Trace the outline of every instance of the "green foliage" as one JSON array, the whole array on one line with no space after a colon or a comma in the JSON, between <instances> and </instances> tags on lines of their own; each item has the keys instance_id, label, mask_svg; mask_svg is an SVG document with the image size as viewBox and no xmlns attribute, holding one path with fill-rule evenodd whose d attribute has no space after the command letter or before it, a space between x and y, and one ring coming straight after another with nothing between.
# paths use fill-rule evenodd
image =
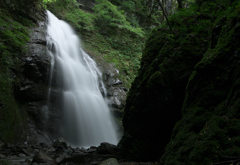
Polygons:
<instances>
[{"instance_id":1,"label":"green foliage","mask_svg":"<svg viewBox=\"0 0 240 165\"><path fill-rule=\"evenodd\" d=\"M42 2L46 9L50 10L53 13L58 17L61 19L62 14L67 10L71 11L71 10L76 8L77 6L76 0L43 0L43 2Z\"/></svg>"},{"instance_id":2,"label":"green foliage","mask_svg":"<svg viewBox=\"0 0 240 165\"><path fill-rule=\"evenodd\" d=\"M75 28L73 29L77 29L78 32L90 31L94 31L95 30L94 23L94 19L95 19L94 15L87 13L81 10L77 9L74 8L71 13L66 13L65 18L66 16L66 21L67 21Z\"/></svg>"},{"instance_id":3,"label":"green foliage","mask_svg":"<svg viewBox=\"0 0 240 165\"><path fill-rule=\"evenodd\" d=\"M127 20L123 10L118 10L116 6L111 3L107 0L97 0L98 4L94 6L93 10L94 9L96 17L96 21L101 27L102 28L116 28L125 29L131 33L138 35L141 37L144 37L144 32L140 29L142 28L133 28Z\"/></svg>"},{"instance_id":4,"label":"green foliage","mask_svg":"<svg viewBox=\"0 0 240 165\"><path fill-rule=\"evenodd\" d=\"M138 68L140 67L141 53L144 43L146 35L141 28L132 26L126 18L125 11L121 10L116 6L106 0L97 0L98 4L93 8L94 12L86 12L78 8L77 2L73 1L69 1L65 8L62 4L62 0L57 0L55 1L45 1L45 4L49 10L55 14L58 17L65 20L72 25L79 34L84 41L85 49L93 54L100 56L108 62L113 63L122 74L119 78L124 81L126 86L130 87L131 82L133 81L137 73ZM122 76L126 74L128 76Z\"/></svg>"},{"instance_id":5,"label":"green foliage","mask_svg":"<svg viewBox=\"0 0 240 165\"><path fill-rule=\"evenodd\" d=\"M124 11L118 11L117 7L111 3L107 0L97 0L97 2L98 4L93 7L95 8L93 8L96 14L97 20L95 21L97 21L105 26L115 26L129 24L126 20L125 16L124 15Z\"/></svg>"},{"instance_id":6,"label":"green foliage","mask_svg":"<svg viewBox=\"0 0 240 165\"><path fill-rule=\"evenodd\" d=\"M131 1L125 1L122 3L122 7L125 9L126 9L127 12L134 12L135 10L135 2L134 2L130 0Z\"/></svg>"},{"instance_id":7,"label":"green foliage","mask_svg":"<svg viewBox=\"0 0 240 165\"><path fill-rule=\"evenodd\" d=\"M10 67L12 64L12 58L16 58L14 57L19 56L22 54L26 51L26 47L25 46L26 44L29 40L29 32L28 28L27 28L18 22L17 22L9 17L7 11L4 11L4 13L1 13L0 16L0 23L2 26L2 28L0 32L1 39L0 44L0 59L1 67Z\"/></svg>"}]
</instances>

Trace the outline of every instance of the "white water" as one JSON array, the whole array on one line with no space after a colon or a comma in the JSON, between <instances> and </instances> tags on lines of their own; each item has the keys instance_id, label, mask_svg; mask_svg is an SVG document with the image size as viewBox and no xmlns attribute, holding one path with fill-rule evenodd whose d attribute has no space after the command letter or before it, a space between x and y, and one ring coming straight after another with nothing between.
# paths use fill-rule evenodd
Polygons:
<instances>
[{"instance_id":1,"label":"white water","mask_svg":"<svg viewBox=\"0 0 240 165\"><path fill-rule=\"evenodd\" d=\"M58 65L62 69L58 72L62 74L63 88L62 86L63 104L63 117L61 129L62 135L71 145L78 146L90 146L94 145L97 146L102 142L108 142L113 144L117 144L118 140L115 132L114 125L111 119L109 109L99 89L99 85L102 86L103 92L105 95L106 90L101 79L102 74L98 69L95 62L81 49L80 40L69 25L65 22L60 20L54 16L51 12L47 11L48 17L48 33L49 37L48 42L48 46L50 50L50 54L54 59L52 65ZM51 68L51 75L53 72L53 66ZM50 75L51 79L54 76Z\"/></svg>"}]
</instances>

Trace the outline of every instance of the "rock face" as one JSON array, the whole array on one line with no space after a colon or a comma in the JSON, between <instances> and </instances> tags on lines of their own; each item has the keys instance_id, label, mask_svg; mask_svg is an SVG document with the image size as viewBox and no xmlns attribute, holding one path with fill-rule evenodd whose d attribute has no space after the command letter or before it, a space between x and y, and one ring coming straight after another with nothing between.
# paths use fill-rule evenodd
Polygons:
<instances>
[{"instance_id":1,"label":"rock face","mask_svg":"<svg viewBox=\"0 0 240 165\"><path fill-rule=\"evenodd\" d=\"M53 127L57 126L54 123L49 124L49 115L50 116L59 116L56 111L55 114L56 107L52 107L52 103L48 104L48 94L47 96L48 91L49 71L51 63L51 59L47 52L46 31L46 26L45 22L40 22L38 26L31 29L30 40L28 44L28 50L26 54L20 58L22 62L20 73L18 73L20 79L20 83L15 87L15 91L16 99L20 102L26 106L21 107L22 110L26 110L29 114L28 123L31 131L27 134L29 142L44 141L49 140L47 132L50 128L54 132ZM51 107L51 112L48 111L48 106ZM45 129L47 123L49 126Z\"/></svg>"},{"instance_id":2,"label":"rock face","mask_svg":"<svg viewBox=\"0 0 240 165\"><path fill-rule=\"evenodd\" d=\"M11 15L5 19L9 19L9 27L13 27L17 30L13 31L18 35L12 40L17 40L18 42L6 41L6 50L11 49L12 53L8 56L11 56L12 60L10 64L6 66L6 73L1 67L0 72L0 76L4 75L6 80L11 80L8 85L2 84L4 79L1 79L1 90L8 87L10 92L1 92L4 98L0 98L0 114L4 114L5 123L0 122L0 126L2 130L0 134L0 138L7 142L22 141L27 141L31 143L42 142L51 143L51 139L58 137L59 124L61 115L59 105L57 101L61 101L61 94L60 96L55 82L54 90L52 90L51 95L48 95L49 85L49 73L51 65L51 58L47 51L47 43L46 39L47 35L47 20L45 10L40 4L36 5L37 1L28 1L24 7L23 1L20 1L10 0L1 2L1 10L9 15ZM16 126L6 129L8 124L11 125L11 115ZM22 42L18 49L18 43L25 37L27 42ZM5 31L1 33L1 37L4 37L8 31L4 29ZM12 101L3 100L6 98L12 98ZM15 106L12 108L7 104L12 104ZM25 35L21 34L25 31ZM18 51L19 48L22 51ZM16 49L12 48L17 47Z\"/></svg>"},{"instance_id":3,"label":"rock face","mask_svg":"<svg viewBox=\"0 0 240 165\"><path fill-rule=\"evenodd\" d=\"M199 9L204 6L209 6L208 11L213 10L220 11L219 4L224 4L229 5L229 12L221 15L233 14L228 19L217 14L213 17L202 15L197 16L188 15L186 20L177 17L170 20L174 30L174 38L170 30L165 28L156 29L149 38L144 51L140 70L129 92L123 117L124 135L119 144L121 154L126 159L141 161L158 160L163 155L161 162L165 164L208 164L219 161L221 156L230 156L239 155L239 139L236 132L240 132L237 126L240 122L238 119L239 99L238 89L239 83L239 12L235 11L236 0L229 3L223 0L222 2L217 1L195 2ZM186 26L190 25L198 27L199 17L204 20L203 29L198 31L194 28L183 28L180 21L183 21ZM212 19L218 20L213 31L208 23Z\"/></svg>"},{"instance_id":4,"label":"rock face","mask_svg":"<svg viewBox=\"0 0 240 165\"><path fill-rule=\"evenodd\" d=\"M123 109L125 106L126 102L126 98L127 94L126 95L127 89L123 86L123 82L121 82L118 78L119 73L115 70L109 71L108 69L108 72L104 72L104 81L106 85L107 89L107 96L109 100L109 105L113 111L113 115L118 118L122 118L123 110Z\"/></svg>"},{"instance_id":5,"label":"rock face","mask_svg":"<svg viewBox=\"0 0 240 165\"><path fill-rule=\"evenodd\" d=\"M0 106L1 120L0 124L1 128L0 138L9 142L28 140L35 142L42 138L43 134L38 131L43 128L44 116L44 112L46 108L47 93L48 87L48 74L50 66L50 58L47 53L46 44L46 24L45 9L40 6L35 6L38 1L28 1L25 5L23 1L7 0L9 1L1 1L1 10L5 15L8 25L1 29L2 30L1 37L5 38L4 47L1 47L1 52L6 53L10 52L5 60L7 64L4 64L4 60L1 60L1 66L0 73L1 77L0 81L1 91ZM12 30L15 36L7 31L10 26ZM11 36L12 36L11 40L5 40ZM9 37L5 37L5 35L9 35ZM4 57L1 53L1 58Z\"/></svg>"}]
</instances>

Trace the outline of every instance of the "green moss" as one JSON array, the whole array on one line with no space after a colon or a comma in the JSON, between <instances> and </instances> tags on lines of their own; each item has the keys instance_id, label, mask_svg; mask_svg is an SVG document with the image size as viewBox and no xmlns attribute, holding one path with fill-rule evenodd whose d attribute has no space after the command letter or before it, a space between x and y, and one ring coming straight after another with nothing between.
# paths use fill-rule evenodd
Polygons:
<instances>
[{"instance_id":1,"label":"green moss","mask_svg":"<svg viewBox=\"0 0 240 165\"><path fill-rule=\"evenodd\" d=\"M87 13L83 11L76 8L72 8L74 9L69 13L67 13L63 16L65 16L65 20L71 24L74 28L75 29L79 32L80 32L80 34L85 32L86 31L93 31L95 30L94 23L94 15L89 13Z\"/></svg>"},{"instance_id":2,"label":"green moss","mask_svg":"<svg viewBox=\"0 0 240 165\"><path fill-rule=\"evenodd\" d=\"M2 73L0 73L0 93L1 91L0 100L1 105L0 118L0 127L1 131L0 134L0 138L5 142L13 142L17 139L15 138L20 138L18 134L18 133L22 131L23 122L22 121L20 116L22 116L22 115L18 108L15 98L13 97L12 86L11 87L12 81L8 78L10 77L9 75L5 75ZM17 130L20 129L22 130Z\"/></svg>"},{"instance_id":3,"label":"green moss","mask_svg":"<svg viewBox=\"0 0 240 165\"><path fill-rule=\"evenodd\" d=\"M1 92L0 99L0 138L5 142L12 142L19 141L23 138L24 124L25 113L20 111L18 107L18 104L15 99L14 94L14 85L18 83L16 76L13 70L17 68L20 62L19 58L27 51L27 42L29 42L29 34L30 36L29 26L33 25L29 20L19 16L13 11L4 9L4 4L2 4L0 12L0 22L1 26L0 35L1 40L0 43L0 94Z\"/></svg>"}]
</instances>

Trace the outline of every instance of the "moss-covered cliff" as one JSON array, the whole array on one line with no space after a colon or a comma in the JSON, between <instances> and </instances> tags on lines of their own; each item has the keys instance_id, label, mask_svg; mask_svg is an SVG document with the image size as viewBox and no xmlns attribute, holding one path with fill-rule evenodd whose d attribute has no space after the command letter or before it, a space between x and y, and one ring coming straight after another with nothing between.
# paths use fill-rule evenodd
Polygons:
<instances>
[{"instance_id":1,"label":"moss-covered cliff","mask_svg":"<svg viewBox=\"0 0 240 165\"><path fill-rule=\"evenodd\" d=\"M44 20L45 14L44 8L39 3L40 1L9 0L7 1L0 1L0 55L0 131L0 140L7 142L20 142L26 139L31 133L27 125L28 117L27 109L28 105L27 102L39 99L39 97L45 97L46 94L43 89L48 68L48 61L40 60L38 57L46 52L46 47L44 53L44 43L46 46L46 42L41 43L41 40L37 40L33 29L39 26L38 22ZM37 49L33 50L32 48L35 43ZM33 91L30 94L29 91Z\"/></svg>"},{"instance_id":2,"label":"moss-covered cliff","mask_svg":"<svg viewBox=\"0 0 240 165\"><path fill-rule=\"evenodd\" d=\"M161 27L153 31L146 44L138 76L133 83L128 95L123 121L123 125L125 130L124 135L119 144L123 157L126 159L146 161L151 160L157 160L163 155L160 161L164 164L207 164L220 161L221 156L235 156L239 155L239 136L240 131L238 126L240 122L239 117L239 94L238 90L239 80L239 12L240 2L231 0L205 1L199 0L188 9L180 11L169 19L173 29L173 34L168 27Z\"/></svg>"}]
</instances>

